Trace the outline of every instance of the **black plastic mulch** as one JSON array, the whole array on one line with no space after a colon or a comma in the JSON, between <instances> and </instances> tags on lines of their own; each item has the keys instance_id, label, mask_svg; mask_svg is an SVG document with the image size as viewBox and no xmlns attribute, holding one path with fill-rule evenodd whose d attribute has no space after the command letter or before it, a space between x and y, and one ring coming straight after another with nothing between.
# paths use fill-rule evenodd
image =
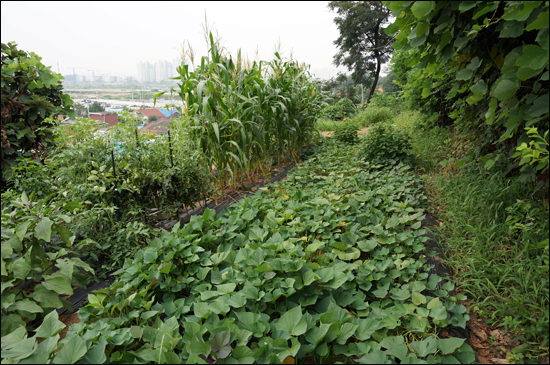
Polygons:
<instances>
[{"instance_id":1,"label":"black plastic mulch","mask_svg":"<svg viewBox=\"0 0 550 365\"><path fill-rule=\"evenodd\" d=\"M227 195L223 201L218 201L218 205L213 201L208 201L205 205L203 201L199 206L187 213L180 215L179 221L181 226L189 222L192 215L202 215L206 208L207 207L219 213L225 208L235 203L241 199L248 196L254 195L258 189L268 184L276 182L286 177L289 170L297 165L291 163L282 167L277 170L273 169L270 181L258 181L247 186L251 189L233 192L232 194ZM165 229L171 229L179 220L174 220L164 223L163 225Z\"/></svg>"},{"instance_id":2,"label":"black plastic mulch","mask_svg":"<svg viewBox=\"0 0 550 365\"><path fill-rule=\"evenodd\" d=\"M188 213L180 216L180 226L189 222L192 215L202 215L206 207L215 210L218 214L224 208L233 204L244 197L250 196L256 193L257 189L280 180L286 176L289 170L296 166L293 164L289 164L285 166L273 169L270 181L260 181L249 185L250 190L242 191L238 191L226 196L225 201L219 201L217 205L214 201L209 201L205 204L203 203ZM74 307L73 311L63 308L57 309L59 315L67 315L77 312L80 307L85 305L89 294L94 294L93 291L109 287L115 280L114 276L110 276L105 280L101 281L84 289L79 287L74 290L73 294L67 299ZM173 220L174 221L162 222L165 229L171 229L179 220Z\"/></svg>"}]
</instances>

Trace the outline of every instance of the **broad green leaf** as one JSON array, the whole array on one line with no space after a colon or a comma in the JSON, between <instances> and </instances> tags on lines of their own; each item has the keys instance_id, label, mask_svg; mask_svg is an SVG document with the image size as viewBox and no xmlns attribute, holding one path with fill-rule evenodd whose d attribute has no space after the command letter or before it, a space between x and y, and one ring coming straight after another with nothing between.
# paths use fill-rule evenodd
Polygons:
<instances>
[{"instance_id":1,"label":"broad green leaf","mask_svg":"<svg viewBox=\"0 0 550 365\"><path fill-rule=\"evenodd\" d=\"M497 81L496 86L493 92L493 96L499 100L504 100L508 99L515 94L519 87L518 82L510 79L500 79L500 81Z\"/></svg>"},{"instance_id":2,"label":"broad green leaf","mask_svg":"<svg viewBox=\"0 0 550 365\"><path fill-rule=\"evenodd\" d=\"M1 354L3 359L7 359L11 360L16 361L23 359L31 355L35 349L37 345L35 336L30 338L27 338L15 344L8 349L4 350L3 348Z\"/></svg>"},{"instance_id":3,"label":"broad green leaf","mask_svg":"<svg viewBox=\"0 0 550 365\"><path fill-rule=\"evenodd\" d=\"M465 339L457 338L453 337L453 338L442 339L438 339L437 342L437 346L439 350L446 354L451 354L455 352L458 348L460 348L465 341Z\"/></svg>"},{"instance_id":4,"label":"broad green leaf","mask_svg":"<svg viewBox=\"0 0 550 365\"><path fill-rule=\"evenodd\" d=\"M400 290L392 294L392 298L396 299L397 300L403 300L403 301L409 298L410 296L410 292L407 290L403 290L405 289L401 290Z\"/></svg>"},{"instance_id":5,"label":"broad green leaf","mask_svg":"<svg viewBox=\"0 0 550 365\"><path fill-rule=\"evenodd\" d=\"M347 340L354 334L358 326L349 322L345 323L344 323L340 329L338 336L336 340L338 344L342 345L346 344Z\"/></svg>"},{"instance_id":6,"label":"broad green leaf","mask_svg":"<svg viewBox=\"0 0 550 365\"><path fill-rule=\"evenodd\" d=\"M216 285L217 290L220 296L221 295L233 293L236 287L236 284L234 283L230 283L226 284Z\"/></svg>"},{"instance_id":7,"label":"broad green leaf","mask_svg":"<svg viewBox=\"0 0 550 365\"><path fill-rule=\"evenodd\" d=\"M474 73L474 70L467 68L464 69L459 71L456 76L456 80L467 80L471 79Z\"/></svg>"},{"instance_id":8,"label":"broad green leaf","mask_svg":"<svg viewBox=\"0 0 550 365\"><path fill-rule=\"evenodd\" d=\"M230 330L220 332L216 333L212 339L208 343L210 344L212 351L216 352L217 357L222 359L227 357L231 353L230 338Z\"/></svg>"},{"instance_id":9,"label":"broad green leaf","mask_svg":"<svg viewBox=\"0 0 550 365\"><path fill-rule=\"evenodd\" d=\"M49 278L45 280L42 284L46 289L55 291L56 293L61 294L65 294L72 295L73 291L71 286L69 282L65 279L60 277L52 277L54 278Z\"/></svg>"},{"instance_id":10,"label":"broad green leaf","mask_svg":"<svg viewBox=\"0 0 550 365\"><path fill-rule=\"evenodd\" d=\"M19 301L17 301L8 308L8 310L12 311L17 310L26 311L32 313L42 313L43 309L34 302L27 298L24 299Z\"/></svg>"},{"instance_id":11,"label":"broad green leaf","mask_svg":"<svg viewBox=\"0 0 550 365\"><path fill-rule=\"evenodd\" d=\"M48 217L43 217L37 225L36 224L35 231L35 237L38 239L42 239L47 242L49 243L51 238L51 227L53 223Z\"/></svg>"},{"instance_id":12,"label":"broad green leaf","mask_svg":"<svg viewBox=\"0 0 550 365\"><path fill-rule=\"evenodd\" d=\"M411 10L415 17L419 19L423 19L427 17L435 8L435 1L415 1L411 8Z\"/></svg>"},{"instance_id":13,"label":"broad green leaf","mask_svg":"<svg viewBox=\"0 0 550 365\"><path fill-rule=\"evenodd\" d=\"M36 337L41 337L45 338L53 336L61 332L65 328L65 324L58 320L58 314L56 310L52 310L44 319L41 325L37 328L36 333Z\"/></svg>"},{"instance_id":14,"label":"broad green leaf","mask_svg":"<svg viewBox=\"0 0 550 365\"><path fill-rule=\"evenodd\" d=\"M31 267L28 261L23 257L19 257L21 258L16 259L12 264L11 270L15 279L26 279L31 270Z\"/></svg>"},{"instance_id":15,"label":"broad green leaf","mask_svg":"<svg viewBox=\"0 0 550 365\"><path fill-rule=\"evenodd\" d=\"M536 20L535 20L526 26L525 30L528 31L541 29L549 25L549 12L547 11L539 14Z\"/></svg>"},{"instance_id":16,"label":"broad green leaf","mask_svg":"<svg viewBox=\"0 0 550 365\"><path fill-rule=\"evenodd\" d=\"M394 347L396 345L400 344L404 344L404 337L402 336L390 336L385 338L380 342L380 346L387 349Z\"/></svg>"},{"instance_id":17,"label":"broad green leaf","mask_svg":"<svg viewBox=\"0 0 550 365\"><path fill-rule=\"evenodd\" d=\"M46 289L43 284L39 284L35 286L34 291L32 295L35 300L40 303L43 308L62 308L63 304L60 299L58 295L55 291Z\"/></svg>"},{"instance_id":18,"label":"broad green leaf","mask_svg":"<svg viewBox=\"0 0 550 365\"><path fill-rule=\"evenodd\" d=\"M318 327L316 326L313 327L306 332L304 338L310 343L316 346L323 339L327 332L330 327L330 324L328 324L320 323Z\"/></svg>"},{"instance_id":19,"label":"broad green leaf","mask_svg":"<svg viewBox=\"0 0 550 365\"><path fill-rule=\"evenodd\" d=\"M356 360L358 363L365 364L385 364L387 359L386 353L384 351L380 350L376 350ZM418 3L420 2L415 2Z\"/></svg>"},{"instance_id":20,"label":"broad green leaf","mask_svg":"<svg viewBox=\"0 0 550 365\"><path fill-rule=\"evenodd\" d=\"M82 364L102 364L106 362L107 358L105 354L106 341L103 340L91 348L86 354L82 360Z\"/></svg>"},{"instance_id":21,"label":"broad green leaf","mask_svg":"<svg viewBox=\"0 0 550 365\"><path fill-rule=\"evenodd\" d=\"M25 328L26 327L20 326L14 331L6 335L1 338L1 347L2 351L6 349L8 349L12 347L19 342L27 338L27 332Z\"/></svg>"},{"instance_id":22,"label":"broad green leaf","mask_svg":"<svg viewBox=\"0 0 550 365\"><path fill-rule=\"evenodd\" d=\"M51 354L58 349L58 342L60 337L58 333L57 335L45 339L37 346L32 355L20 361L19 364L47 364Z\"/></svg>"},{"instance_id":23,"label":"broad green leaf","mask_svg":"<svg viewBox=\"0 0 550 365\"><path fill-rule=\"evenodd\" d=\"M380 328L380 321L378 320L368 318L366 319L359 320L359 324L357 329L356 330L356 336L359 340L364 341L369 339L374 332Z\"/></svg>"},{"instance_id":24,"label":"broad green leaf","mask_svg":"<svg viewBox=\"0 0 550 365\"><path fill-rule=\"evenodd\" d=\"M500 32L500 38L516 38L522 35L524 31L524 26L522 22L515 21L511 20L513 21L505 21L503 27L503 28Z\"/></svg>"},{"instance_id":25,"label":"broad green leaf","mask_svg":"<svg viewBox=\"0 0 550 365\"><path fill-rule=\"evenodd\" d=\"M408 352L408 348L406 344L402 343L403 344L397 344L387 349L386 352L388 354L394 356L399 359L403 361L404 358L407 357Z\"/></svg>"},{"instance_id":26,"label":"broad green leaf","mask_svg":"<svg viewBox=\"0 0 550 365\"><path fill-rule=\"evenodd\" d=\"M420 293L418 292L412 292L412 300L413 304L418 305L420 305L426 303L426 297Z\"/></svg>"},{"instance_id":27,"label":"broad green leaf","mask_svg":"<svg viewBox=\"0 0 550 365\"><path fill-rule=\"evenodd\" d=\"M433 298L427 305L427 309L433 309L433 308L441 306L442 304L439 299L440 298Z\"/></svg>"},{"instance_id":28,"label":"broad green leaf","mask_svg":"<svg viewBox=\"0 0 550 365\"><path fill-rule=\"evenodd\" d=\"M363 241L359 241L357 244L361 251L365 252L369 252L373 250L378 244L379 243L374 240L361 240Z\"/></svg>"},{"instance_id":29,"label":"broad green leaf","mask_svg":"<svg viewBox=\"0 0 550 365\"><path fill-rule=\"evenodd\" d=\"M51 363L58 364L73 364L75 363L86 354L87 350L86 341L78 335L70 335L68 339L65 339L65 345L57 354L53 359Z\"/></svg>"},{"instance_id":30,"label":"broad green leaf","mask_svg":"<svg viewBox=\"0 0 550 365\"><path fill-rule=\"evenodd\" d=\"M516 65L520 67L526 67L530 68L534 70L538 70L544 67L548 62L549 57L548 52L541 47L537 45L533 44L529 44L525 46L524 45L522 55L516 60Z\"/></svg>"},{"instance_id":31,"label":"broad green leaf","mask_svg":"<svg viewBox=\"0 0 550 365\"><path fill-rule=\"evenodd\" d=\"M15 233L19 239L20 240L22 241L24 238L29 226L32 222L30 221L26 221L19 225L15 231Z\"/></svg>"},{"instance_id":32,"label":"broad green leaf","mask_svg":"<svg viewBox=\"0 0 550 365\"><path fill-rule=\"evenodd\" d=\"M416 353L418 357L424 357L437 351L437 341L434 337L430 337L422 341L415 341L411 343L409 343L409 347Z\"/></svg>"},{"instance_id":33,"label":"broad green leaf","mask_svg":"<svg viewBox=\"0 0 550 365\"><path fill-rule=\"evenodd\" d=\"M298 336L304 334L307 330L307 323L305 319L302 314L302 310L301 306L297 306L292 309L284 313L279 320L275 326L279 330L285 331L294 336Z\"/></svg>"},{"instance_id":34,"label":"broad green leaf","mask_svg":"<svg viewBox=\"0 0 550 365\"><path fill-rule=\"evenodd\" d=\"M447 312L444 306L441 306L431 309L430 313L430 317L432 317L434 321L446 320L447 318Z\"/></svg>"}]
</instances>

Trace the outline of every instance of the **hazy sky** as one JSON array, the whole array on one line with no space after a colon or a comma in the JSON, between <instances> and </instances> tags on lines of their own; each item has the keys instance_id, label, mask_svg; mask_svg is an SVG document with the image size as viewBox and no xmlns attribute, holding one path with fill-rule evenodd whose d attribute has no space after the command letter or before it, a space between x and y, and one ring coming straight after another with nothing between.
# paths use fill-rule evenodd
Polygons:
<instances>
[{"instance_id":1,"label":"hazy sky","mask_svg":"<svg viewBox=\"0 0 550 365\"><path fill-rule=\"evenodd\" d=\"M340 35L333 21L335 15L327 7L328 1L308 2L189 2L27 2L1 1L1 42L15 41L20 49L34 52L43 58L42 62L54 70L64 74L72 74L74 66L77 74L92 76L88 70L94 69L96 75L137 76L137 62L142 61L172 60L179 56L182 41L188 40L196 52L195 63L200 62L200 56L206 55L207 49L202 32L206 12L209 24L214 26L228 50L235 58L238 48L253 61L258 47L260 60L271 60L275 43L280 39L283 46L283 53L288 57L292 49L294 59L311 65L311 69L335 68L332 62L336 49L333 42Z\"/></svg>"}]
</instances>

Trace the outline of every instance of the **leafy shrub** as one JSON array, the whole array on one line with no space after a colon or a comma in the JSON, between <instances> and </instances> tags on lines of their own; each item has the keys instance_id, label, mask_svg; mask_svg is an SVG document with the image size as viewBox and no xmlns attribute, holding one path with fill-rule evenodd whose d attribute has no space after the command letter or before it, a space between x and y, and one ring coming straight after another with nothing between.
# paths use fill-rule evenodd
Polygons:
<instances>
[{"instance_id":1,"label":"leafy shrub","mask_svg":"<svg viewBox=\"0 0 550 365\"><path fill-rule=\"evenodd\" d=\"M490 169L500 156L506 156L506 163L513 168L531 158L531 153L524 154L530 146L536 146L534 151L544 147L539 138L548 130L549 120L548 74L549 70L548 2L519 2L496 1L488 3L451 2L447 4L432 2L423 4L417 3L388 2L387 6L396 14L402 14L385 30L389 34L410 34L392 43L395 50L393 70L404 89L404 97L429 113L428 124L454 124L459 132L469 136L473 142L469 154L475 160L486 157L486 169ZM512 172L536 186L543 176L544 160L542 164L526 165ZM506 150L504 154L494 154L497 145L502 145ZM449 42L456 34L465 34L459 41ZM423 28L421 33L410 32L419 26ZM529 133L537 128L541 133Z\"/></svg>"},{"instance_id":2,"label":"leafy shrub","mask_svg":"<svg viewBox=\"0 0 550 365\"><path fill-rule=\"evenodd\" d=\"M11 167L17 167L16 159L20 157L30 157L37 158L53 145L52 130L55 123L46 118L53 114L63 113L74 117L74 112L69 108L73 103L69 96L63 93L61 81L62 77L41 63L41 57L32 52L28 53L17 49L17 44L11 42L7 44L1 43L1 64L2 79L1 94L2 113L1 146L2 190L6 186L5 179L11 175Z\"/></svg>"},{"instance_id":3,"label":"leafy shrub","mask_svg":"<svg viewBox=\"0 0 550 365\"><path fill-rule=\"evenodd\" d=\"M356 125L355 125L351 123L345 123L344 126L336 130L334 134L334 138L339 141L344 143L351 144L356 144L359 140L357 129Z\"/></svg>"},{"instance_id":4,"label":"leafy shrub","mask_svg":"<svg viewBox=\"0 0 550 365\"><path fill-rule=\"evenodd\" d=\"M1 336L5 336L15 331L26 332L27 323L23 319L31 320L42 319L50 310L64 307L73 310L72 304L58 295L73 295L73 286L86 287L87 281L84 275L85 271L95 273L90 266L75 256L74 250L93 243L87 240L75 243L75 237L66 226L75 218L75 210L83 207L75 201L64 203L52 203L49 198L33 201L33 193L29 198L25 192L16 198L14 191L9 189L2 197L1 243L2 247L2 292L1 297L2 307ZM1 354L4 358L4 347Z\"/></svg>"},{"instance_id":5,"label":"leafy shrub","mask_svg":"<svg viewBox=\"0 0 550 365\"><path fill-rule=\"evenodd\" d=\"M404 101L402 100L400 92L375 92L368 104L364 103L359 106L360 109L366 109L369 107L379 107L389 108L396 114L402 110L402 105Z\"/></svg>"},{"instance_id":6,"label":"leafy shrub","mask_svg":"<svg viewBox=\"0 0 550 365\"><path fill-rule=\"evenodd\" d=\"M410 147L408 136L404 133L396 129L392 126L379 126L372 127L361 142L360 153L362 157L372 161L380 161L390 159L395 160L406 159L408 156L408 151Z\"/></svg>"},{"instance_id":7,"label":"leafy shrub","mask_svg":"<svg viewBox=\"0 0 550 365\"><path fill-rule=\"evenodd\" d=\"M336 103L332 105L325 106L321 111L320 116L321 118L325 118L331 120L341 120L347 117L349 117L355 114L356 110L355 106L352 100L346 98L342 98Z\"/></svg>"},{"instance_id":8,"label":"leafy shrub","mask_svg":"<svg viewBox=\"0 0 550 365\"><path fill-rule=\"evenodd\" d=\"M363 127L369 127L380 123L387 122L391 120L394 114L390 108L384 107L380 107L370 106L364 110L356 114L351 120L352 122L357 124Z\"/></svg>"}]
</instances>

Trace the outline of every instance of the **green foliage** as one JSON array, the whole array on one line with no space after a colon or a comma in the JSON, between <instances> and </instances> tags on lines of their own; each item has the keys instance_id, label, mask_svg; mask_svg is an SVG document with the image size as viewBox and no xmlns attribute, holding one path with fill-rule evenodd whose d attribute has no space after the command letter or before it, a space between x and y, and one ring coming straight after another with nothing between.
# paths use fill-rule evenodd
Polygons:
<instances>
[{"instance_id":1,"label":"green foliage","mask_svg":"<svg viewBox=\"0 0 550 365\"><path fill-rule=\"evenodd\" d=\"M351 122L364 127L368 127L385 122L389 122L394 115L391 109L387 107L380 107L372 105L369 105L365 110L361 111L354 116L351 120Z\"/></svg>"},{"instance_id":2,"label":"green foliage","mask_svg":"<svg viewBox=\"0 0 550 365\"><path fill-rule=\"evenodd\" d=\"M86 287L85 272L95 273L90 266L75 256L73 249L94 243L90 241L75 242L75 237L67 227L75 217L75 211L83 206L75 201L62 204L58 203L51 203L49 198L35 201L24 192L19 196L10 190L2 195L2 273L2 319L1 323L2 345L4 347L4 336L26 333L28 324L23 319L32 320L43 318L50 310L65 307L72 310L72 304L58 295L73 295L73 286ZM2 348L2 358L10 358ZM22 349L29 355L29 349ZM38 329L37 336L46 337L41 335ZM45 320L42 327L47 325Z\"/></svg>"},{"instance_id":3,"label":"green foliage","mask_svg":"<svg viewBox=\"0 0 550 365\"><path fill-rule=\"evenodd\" d=\"M351 123L346 123L343 127L336 130L334 134L334 138L339 141L345 143L352 145L357 143L359 140L357 129L356 125L355 125Z\"/></svg>"},{"instance_id":4,"label":"green foliage","mask_svg":"<svg viewBox=\"0 0 550 365\"><path fill-rule=\"evenodd\" d=\"M56 201L76 200L86 204L86 208L71 224L73 230L99 243L95 247L81 250L81 254L87 257L87 261L96 271L100 279L121 266L125 256L132 254L149 239L157 235L157 230L149 228L165 217L174 217L186 207L192 208L199 201L213 194L213 178L204 160L188 137L188 129L183 118L174 120L171 127L172 159L175 166L171 166L169 141L166 135L144 135L136 132L137 121L126 114L127 123L114 126L104 136L97 136L99 126L96 121L85 119L68 126L59 126L56 130L56 141L60 147L42 164L29 160L22 160L14 171L10 182L18 192L34 191L39 198L54 194ZM111 148L114 152L117 193L113 172Z\"/></svg>"},{"instance_id":5,"label":"green foliage","mask_svg":"<svg viewBox=\"0 0 550 365\"><path fill-rule=\"evenodd\" d=\"M151 115L148 117L148 121L151 122L153 122L158 120L158 117L155 115Z\"/></svg>"},{"instance_id":6,"label":"green foliage","mask_svg":"<svg viewBox=\"0 0 550 365\"><path fill-rule=\"evenodd\" d=\"M80 104L74 104L74 110L76 119L77 118L83 118L88 116L88 110L84 105Z\"/></svg>"},{"instance_id":7,"label":"green foliage","mask_svg":"<svg viewBox=\"0 0 550 365\"><path fill-rule=\"evenodd\" d=\"M390 159L393 160L405 160L409 155L410 145L408 136L402 131L397 129L390 125L385 126L381 125L377 125L369 130L361 142L360 153L362 157L370 161L378 162Z\"/></svg>"},{"instance_id":8,"label":"green foliage","mask_svg":"<svg viewBox=\"0 0 550 365\"><path fill-rule=\"evenodd\" d=\"M343 66L352 71L352 77L356 83L365 83L369 78L373 79L371 89L367 100L367 104L376 90L382 64L389 60L391 52L391 37L383 33L385 24L389 19L391 12L379 1L364 1L360 2L350 1L333 1L327 6L338 14L334 20L340 32L338 39L334 43L338 48L338 52L334 57L334 63L338 66Z\"/></svg>"},{"instance_id":9,"label":"green foliage","mask_svg":"<svg viewBox=\"0 0 550 365\"><path fill-rule=\"evenodd\" d=\"M97 102L93 102L89 107L89 112L101 112L105 111L105 109L102 105Z\"/></svg>"},{"instance_id":10,"label":"green foliage","mask_svg":"<svg viewBox=\"0 0 550 365\"><path fill-rule=\"evenodd\" d=\"M336 121L339 121L347 117L350 117L355 114L356 110L354 103L350 99L346 98L341 98L337 103L323 107L320 114L320 118L324 118Z\"/></svg>"},{"instance_id":11,"label":"green foliage","mask_svg":"<svg viewBox=\"0 0 550 365\"><path fill-rule=\"evenodd\" d=\"M545 132L543 137L538 133L537 128L532 127L527 129L527 134L533 138L529 141L529 145L524 142L516 148L516 153L511 157L521 157L519 164L520 166L527 164L532 165L536 163L536 169L543 173L548 170L549 166L548 139L548 131Z\"/></svg>"},{"instance_id":12,"label":"green foliage","mask_svg":"<svg viewBox=\"0 0 550 365\"><path fill-rule=\"evenodd\" d=\"M461 283L460 289L470 297L471 308L486 321L494 326L513 333L525 343L513 350L516 356L523 357L525 362L536 361L536 357L546 355L544 347L548 345L548 296L550 283L548 279L548 249L549 215L548 208L542 200L532 196L532 191L519 181L506 179L505 167L495 166L490 174L486 172L481 161L478 165L461 163L465 141L456 134L445 128L435 128L425 131L414 127L421 124L422 119L419 113L404 113L395 120L411 134L412 151L416 155L415 168L425 176L426 190L435 198L432 205L441 207L438 211L438 220L442 223L437 233L446 244L448 265L455 268L468 268L455 270L456 280Z\"/></svg>"},{"instance_id":13,"label":"green foliage","mask_svg":"<svg viewBox=\"0 0 550 365\"><path fill-rule=\"evenodd\" d=\"M16 158L23 157L37 158L53 145L52 128L55 124L52 120L46 118L53 114L67 114L74 118L74 112L69 109L73 103L69 96L62 92L61 75L51 71L50 67L45 66L40 62L42 58L32 52L28 53L22 50L18 50L15 43L11 42L7 44L1 43L1 49L2 75L1 79L2 125L1 129L2 161L2 189L6 184L5 179L11 175L10 168L17 166Z\"/></svg>"},{"instance_id":14,"label":"green foliage","mask_svg":"<svg viewBox=\"0 0 550 365\"><path fill-rule=\"evenodd\" d=\"M344 145L328 142L324 148L289 174L287 180L266 187L250 198L244 199L217 214L208 209L181 228L177 225L129 258L117 273L120 277L112 286L88 297L89 304L78 312L82 322L69 327L66 342L77 345L87 339L87 352L74 345L71 352L56 355L52 361L75 361L84 356L83 362L156 363L199 362L205 359L227 362L280 363L289 356L299 362L311 357L315 362L326 362L337 356L367 362L382 359L392 362L416 358L471 363L476 360L473 352L463 339L436 339L440 328L465 327L468 318L465 307L456 303L466 297L450 295L455 285L425 271L431 268L423 254L426 230L421 228L425 199L418 179L406 165L384 166L356 159L356 150Z\"/></svg>"},{"instance_id":15,"label":"green foliage","mask_svg":"<svg viewBox=\"0 0 550 365\"><path fill-rule=\"evenodd\" d=\"M431 120L451 118L460 130L474 135L475 143L471 152L476 159L485 155L492 160L486 163L489 167L496 162L494 155L489 155L493 145L502 143L509 152L519 147L513 169L521 161L523 144L529 145L539 139L533 134L525 134L525 128L548 130L549 117L548 90L548 54L549 50L548 25L548 2L515 2L493 1L488 3L458 2L385 2L398 18L385 32L390 35L397 33L393 47L398 50L395 61L399 65L394 71L405 90L405 97L431 110ZM544 163L539 170L530 165L522 170L524 178L535 182L536 177L544 168Z\"/></svg>"},{"instance_id":16,"label":"green foliage","mask_svg":"<svg viewBox=\"0 0 550 365\"><path fill-rule=\"evenodd\" d=\"M380 107L391 108L391 111L396 115L400 113L403 109L404 100L402 98L400 92L389 92L383 91L385 92L379 92L375 93L369 103L369 107ZM365 109L368 105L364 105Z\"/></svg>"},{"instance_id":17,"label":"green foliage","mask_svg":"<svg viewBox=\"0 0 550 365\"><path fill-rule=\"evenodd\" d=\"M324 99L318 88L318 84L313 81L305 65L300 65L295 61L284 61L277 52L272 62L255 62L251 65L246 65L239 52L235 61L230 55L222 55L217 44L210 34L210 59L203 57L193 72L189 72L187 65L178 67L179 93L185 103L181 113L190 117L189 125L194 128L190 134L208 160L207 166L216 166L219 189L223 189L228 184L236 184L245 174L249 174L259 167L270 166L276 160L289 157L296 158L298 150L310 143L315 134L315 121Z\"/></svg>"}]
</instances>

